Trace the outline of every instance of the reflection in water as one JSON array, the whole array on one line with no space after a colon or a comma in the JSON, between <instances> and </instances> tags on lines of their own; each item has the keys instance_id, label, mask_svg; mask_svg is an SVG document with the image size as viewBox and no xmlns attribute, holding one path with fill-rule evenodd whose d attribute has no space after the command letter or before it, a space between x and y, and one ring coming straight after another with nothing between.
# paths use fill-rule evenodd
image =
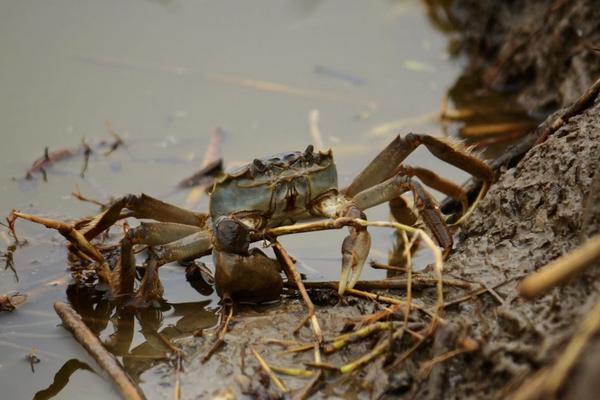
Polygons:
<instances>
[{"instance_id":1,"label":"reflection in water","mask_svg":"<svg viewBox=\"0 0 600 400\"><path fill-rule=\"evenodd\" d=\"M102 334L109 332L109 321L113 331L103 343L106 348L116 356L122 357L122 363L125 369L132 378L137 381L142 373L159 362L167 359L172 350L166 343L173 340L191 336L201 330L215 326L217 322L217 314L205 308L210 304L210 300L173 304L165 301L161 301L158 308L151 308L138 310L117 308L114 304L103 298L103 293L97 291L92 288L72 285L67 288L67 297L71 305L82 317L87 326L102 339ZM140 327L139 331L146 341L131 349L135 333L136 320Z\"/></svg>"},{"instance_id":2,"label":"reflection in water","mask_svg":"<svg viewBox=\"0 0 600 400\"><path fill-rule=\"evenodd\" d=\"M34 395L33 400L44 400L49 399L57 395L68 383L71 376L74 373L79 370L83 370L95 373L95 372L88 364L77 359L70 359L63 365L55 375L54 379L51 385L47 388L39 391Z\"/></svg>"},{"instance_id":3,"label":"reflection in water","mask_svg":"<svg viewBox=\"0 0 600 400\"><path fill-rule=\"evenodd\" d=\"M492 159L503 153L509 144L519 139L537 126L540 121L538 117L528 114L526 110L519 106L514 96L509 93L500 93L487 88L479 75L467 70L448 91L448 99L452 101L454 107L454 111L449 112L450 128L455 130L452 134L460 136L479 149L484 149L486 157Z\"/></svg>"}]
</instances>

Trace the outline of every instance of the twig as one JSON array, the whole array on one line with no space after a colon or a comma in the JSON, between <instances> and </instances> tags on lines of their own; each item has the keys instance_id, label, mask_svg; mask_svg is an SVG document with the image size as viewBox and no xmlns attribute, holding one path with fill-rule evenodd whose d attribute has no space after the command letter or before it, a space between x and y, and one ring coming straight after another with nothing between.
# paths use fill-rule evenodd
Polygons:
<instances>
[{"instance_id":1,"label":"twig","mask_svg":"<svg viewBox=\"0 0 600 400\"><path fill-rule=\"evenodd\" d=\"M352 343L368 337L374 333L386 330L390 330L401 325L397 322L387 321L389 322L381 322L372 324L347 334L340 336L330 343L325 345L323 349L326 354L330 354L338 351Z\"/></svg>"},{"instance_id":2,"label":"twig","mask_svg":"<svg viewBox=\"0 0 600 400\"><path fill-rule=\"evenodd\" d=\"M32 175L38 172L45 173L45 169L55 163L72 157L76 155L81 151L81 147L73 148L66 148L57 150L53 152L49 152L48 146L44 150L44 155L40 158L34 161L31 167L27 170L25 178L29 180L32 179Z\"/></svg>"},{"instance_id":3,"label":"twig","mask_svg":"<svg viewBox=\"0 0 600 400\"><path fill-rule=\"evenodd\" d=\"M266 362L254 348L250 346L250 349L253 355L258 362L261 367L278 389L283 393L288 393L289 390L287 388L279 378L274 374L272 370Z\"/></svg>"},{"instance_id":4,"label":"twig","mask_svg":"<svg viewBox=\"0 0 600 400\"><path fill-rule=\"evenodd\" d=\"M83 202L88 202L97 205L102 209L106 209L108 205L99 201L94 199L88 198L81 194L79 186L77 185L75 191L71 193L72 196L78 200L82 201Z\"/></svg>"},{"instance_id":5,"label":"twig","mask_svg":"<svg viewBox=\"0 0 600 400\"><path fill-rule=\"evenodd\" d=\"M314 390L314 389L322 378L323 376L323 371L319 370L305 387L292 398L295 400L304 400L309 398L312 394Z\"/></svg>"},{"instance_id":6,"label":"twig","mask_svg":"<svg viewBox=\"0 0 600 400\"><path fill-rule=\"evenodd\" d=\"M396 271L405 273L407 272L407 268L393 265L383 264L373 260L369 263L372 269L379 269L392 271Z\"/></svg>"},{"instance_id":7,"label":"twig","mask_svg":"<svg viewBox=\"0 0 600 400\"><path fill-rule=\"evenodd\" d=\"M219 158L219 159L212 161L206 165L202 166L199 171L188 177L180 181L177 185L178 188L188 188L200 185L206 185L214 179L214 177L223 171L223 160Z\"/></svg>"},{"instance_id":8,"label":"twig","mask_svg":"<svg viewBox=\"0 0 600 400\"><path fill-rule=\"evenodd\" d=\"M138 400L146 399L140 388L129 378L115 357L104 348L99 340L89 328L84 323L78 313L65 303L58 301L53 304L55 309L66 328L72 333L74 337L86 350L106 372L113 381L125 399Z\"/></svg>"},{"instance_id":9,"label":"twig","mask_svg":"<svg viewBox=\"0 0 600 400\"><path fill-rule=\"evenodd\" d=\"M313 371L303 369L295 368L291 368L275 366L271 366L271 369L276 372L282 374L290 376L299 377L313 377L316 373Z\"/></svg>"},{"instance_id":10,"label":"twig","mask_svg":"<svg viewBox=\"0 0 600 400\"><path fill-rule=\"evenodd\" d=\"M374 290L381 289L385 290L402 289L406 289L408 285L409 279L389 278L388 279L378 280L368 280L358 281L353 288L360 290ZM438 284L438 280L434 278L412 277L412 286L415 288L423 288L434 287ZM319 281L313 282L302 281L305 287L313 289L330 289L337 285L338 281ZM442 284L462 288L469 289L473 287L473 285L467 282L455 279L444 279ZM285 286L295 288L296 286L290 282L286 282Z\"/></svg>"},{"instance_id":11,"label":"twig","mask_svg":"<svg viewBox=\"0 0 600 400\"><path fill-rule=\"evenodd\" d=\"M300 292L307 309L309 319L315 339L319 344L323 342L323 334L316 316L314 304L312 302L305 288L300 275L296 269L288 253L279 242L275 241L273 244L273 249L277 258L282 266L287 276L288 280L294 283Z\"/></svg>"},{"instance_id":12,"label":"twig","mask_svg":"<svg viewBox=\"0 0 600 400\"><path fill-rule=\"evenodd\" d=\"M225 134L221 128L217 127L212 132L199 169L201 170L207 167L212 163L220 159L221 147ZM186 198L186 204L188 207L192 207L196 206L208 185L205 183L194 188Z\"/></svg>"},{"instance_id":13,"label":"twig","mask_svg":"<svg viewBox=\"0 0 600 400\"><path fill-rule=\"evenodd\" d=\"M404 328L400 328L400 329L393 333L390 340L384 340L372 350L368 353L357 359L338 368L338 371L343 374L349 373L354 371L360 368L369 363L381 355L388 350L393 342L404 334Z\"/></svg>"},{"instance_id":14,"label":"twig","mask_svg":"<svg viewBox=\"0 0 600 400\"><path fill-rule=\"evenodd\" d=\"M322 138L321 132L319 126L319 110L314 109L309 112L309 131L313 142L317 150L324 150L324 144Z\"/></svg>"},{"instance_id":15,"label":"twig","mask_svg":"<svg viewBox=\"0 0 600 400\"><path fill-rule=\"evenodd\" d=\"M111 123L108 120L105 122L108 132L115 140L110 146L109 150L108 151L104 153L104 157L109 155L116 150L121 146L124 145L124 142L120 135L114 130Z\"/></svg>"},{"instance_id":16,"label":"twig","mask_svg":"<svg viewBox=\"0 0 600 400\"><path fill-rule=\"evenodd\" d=\"M80 173L81 178L84 178L89 164L89 159L92 152L92 150L90 146L86 143L84 139L82 139L82 146L84 157L84 161L82 169Z\"/></svg>"},{"instance_id":17,"label":"twig","mask_svg":"<svg viewBox=\"0 0 600 400\"><path fill-rule=\"evenodd\" d=\"M595 261L600 260L600 234L592 237L584 244L572 252L564 256L549 264L523 280L519 286L519 291L520 295L528 299L532 299L538 297L547 292L554 287L581 273L584 269L594 264Z\"/></svg>"}]
</instances>

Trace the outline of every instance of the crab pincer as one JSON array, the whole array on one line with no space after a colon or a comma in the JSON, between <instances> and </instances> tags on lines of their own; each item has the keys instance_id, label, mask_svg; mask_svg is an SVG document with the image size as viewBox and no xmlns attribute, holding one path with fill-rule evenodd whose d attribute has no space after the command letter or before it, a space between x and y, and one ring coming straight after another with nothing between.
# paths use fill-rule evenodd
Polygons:
<instances>
[{"instance_id":1,"label":"crab pincer","mask_svg":"<svg viewBox=\"0 0 600 400\"><path fill-rule=\"evenodd\" d=\"M370 235L365 227L357 226L348 226L349 234L350 235L346 236L342 244L342 266L338 289L339 295L343 295L348 287L351 290L359 279L370 250L371 240ZM356 206L353 206L346 212L346 216L352 218L360 218L364 219L364 215Z\"/></svg>"}]
</instances>

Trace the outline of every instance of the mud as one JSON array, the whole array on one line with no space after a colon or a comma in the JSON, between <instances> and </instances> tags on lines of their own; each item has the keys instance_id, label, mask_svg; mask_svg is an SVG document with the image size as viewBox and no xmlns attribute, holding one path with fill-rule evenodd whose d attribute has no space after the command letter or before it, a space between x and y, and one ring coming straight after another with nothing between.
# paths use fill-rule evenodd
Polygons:
<instances>
[{"instance_id":1,"label":"mud","mask_svg":"<svg viewBox=\"0 0 600 400\"><path fill-rule=\"evenodd\" d=\"M452 20L460 32L460 48L470 56L472 74L482 74L485 84L498 90L518 93L518 102L528 110L546 112L571 104L597 77L600 71L600 8L595 0L578 0L574 1L556 0L528 1L456 0L452 8Z\"/></svg>"},{"instance_id":2,"label":"mud","mask_svg":"<svg viewBox=\"0 0 600 400\"><path fill-rule=\"evenodd\" d=\"M533 148L518 165L503 174L460 232L460 243L446 264L446 272L493 287L505 283L495 291L503 298L503 304L488 294L446 311L444 317L466 328L471 336L480 343L480 352L458 358L437 367L439 379L426 381L412 391L419 397L437 398L442 393L445 398L502 397L537 369L554 361L583 316L600 297L598 277L600 270L592 268L569 284L555 290L536 301L526 302L519 298L516 290L519 279L579 245L590 235L600 230L600 208L597 201L600 160L600 102L597 98L594 106L572 120L544 143ZM589 384L590 380L579 374L576 386ZM448 289L445 296L452 298L452 292Z\"/></svg>"}]
</instances>

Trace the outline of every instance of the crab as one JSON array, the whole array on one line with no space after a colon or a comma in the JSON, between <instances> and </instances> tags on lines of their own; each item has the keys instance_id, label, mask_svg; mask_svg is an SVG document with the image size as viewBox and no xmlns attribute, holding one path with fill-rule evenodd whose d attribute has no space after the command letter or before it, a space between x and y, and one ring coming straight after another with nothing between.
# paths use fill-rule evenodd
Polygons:
<instances>
[{"instance_id":1,"label":"crab","mask_svg":"<svg viewBox=\"0 0 600 400\"><path fill-rule=\"evenodd\" d=\"M210 192L209 213L201 213L177 207L144 194L123 196L99 215L72 225L17 212L13 216L27 219L59 230L71 243L71 251L83 258L92 259L98 264L98 276L107 283L116 297L134 300L139 304L146 304L162 296L162 288L158 276L159 267L169 262L193 259L212 254L215 266L215 284L220 297L241 301L261 302L278 299L283 285L278 261L270 258L258 248L250 246L253 241L272 238L268 233L272 228L291 226L297 222L315 219L365 219L364 210L389 201L394 218L402 224L421 220L446 255L453 246L452 233L432 196L424 189L425 185L459 201L462 206L458 222L466 218L486 192L493 179L493 172L486 164L459 143L446 138L411 133L404 136L399 135L373 159L369 165L345 189L338 186L337 171L332 152L315 151L311 144L303 152L295 151L257 159L241 168L217 178ZM482 188L474 203L468 204L467 196L461 187L426 169L404 165L403 161L420 145L425 146L433 155L465 171L483 182ZM341 245L342 261L338 290L340 295L357 283L369 252L371 239L365 226L347 224L349 232ZM128 217L147 220L128 230L120 242L120 260L111 272L103 255L89 242L118 221ZM148 245L148 255L139 289L135 292L136 262L133 249L137 245ZM412 192L413 207L400 196ZM316 230L315 225L297 228L297 232Z\"/></svg>"}]
</instances>

